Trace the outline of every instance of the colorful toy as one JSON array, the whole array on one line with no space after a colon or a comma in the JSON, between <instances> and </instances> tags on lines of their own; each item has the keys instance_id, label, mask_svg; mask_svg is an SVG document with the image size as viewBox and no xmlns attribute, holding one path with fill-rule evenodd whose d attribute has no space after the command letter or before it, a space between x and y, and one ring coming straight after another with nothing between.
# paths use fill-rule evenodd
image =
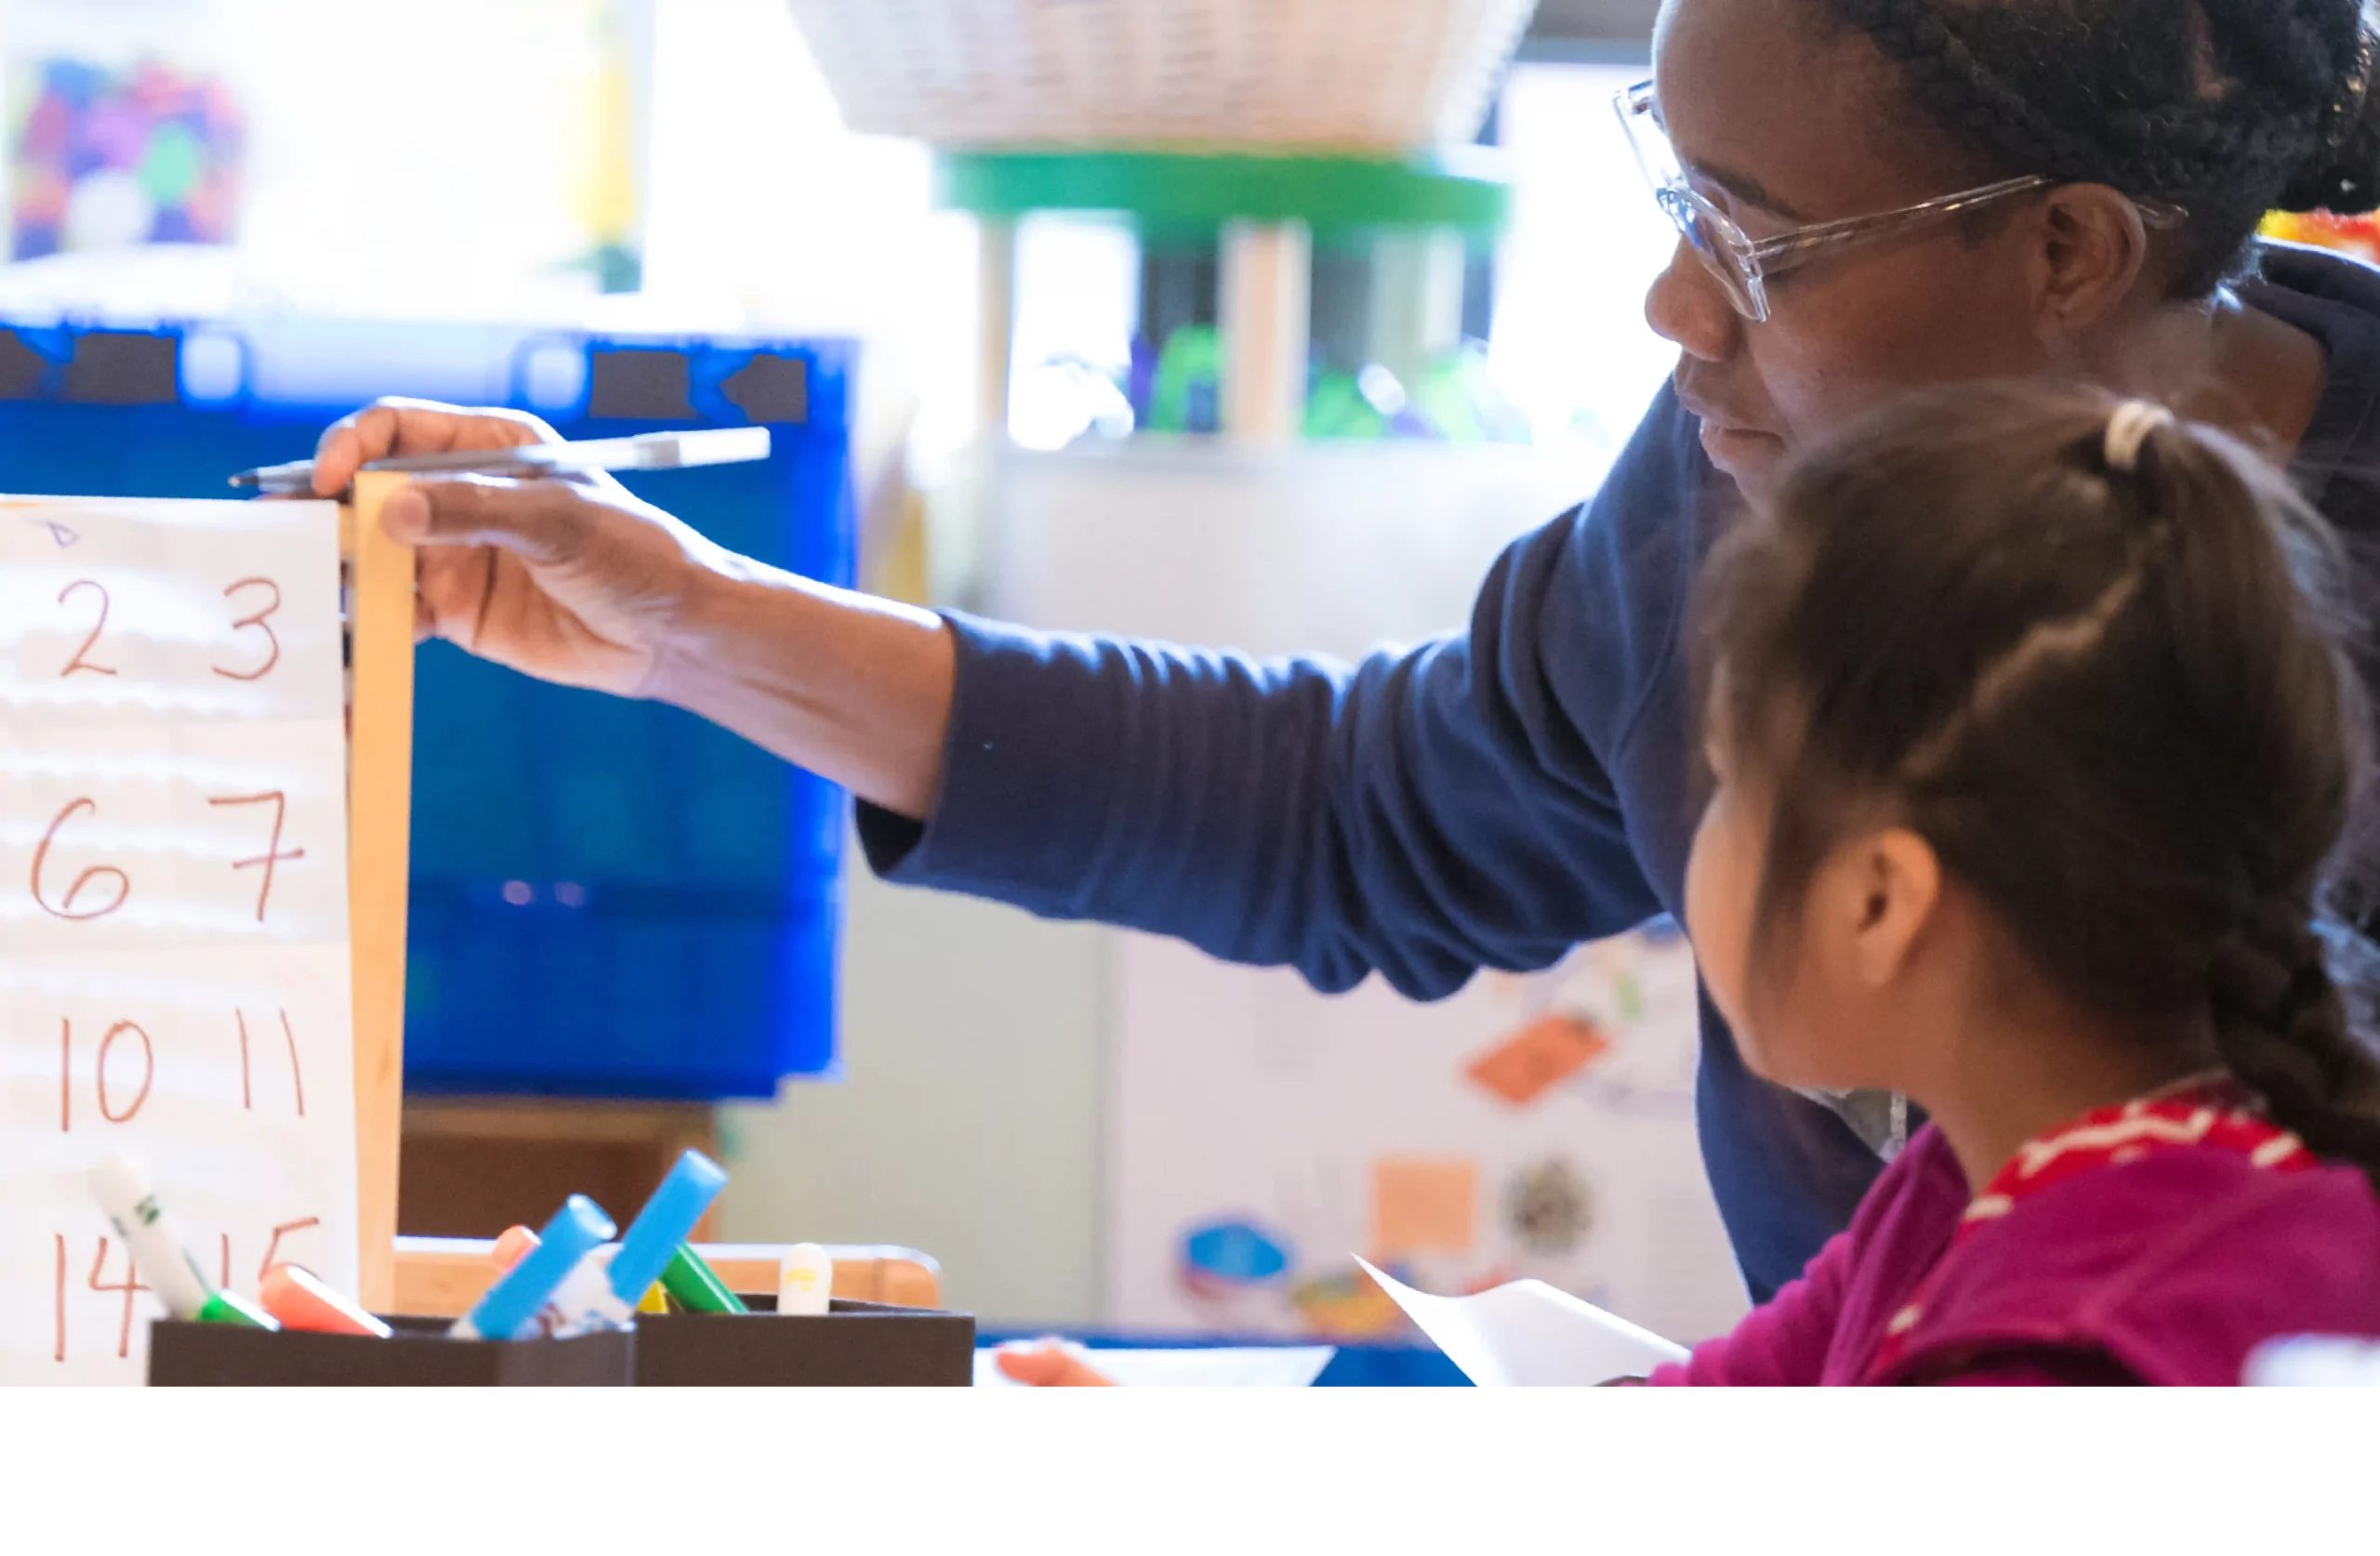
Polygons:
<instances>
[{"instance_id":1,"label":"colorful toy","mask_svg":"<svg viewBox=\"0 0 2380 1556\"><path fill-rule=\"evenodd\" d=\"M12 257L22 259L58 252L150 243L226 243L234 230L242 154L242 120L236 105L219 82L184 75L153 60L117 73L73 59L55 59L37 65L30 101L17 120L13 147Z\"/></svg>"}]
</instances>

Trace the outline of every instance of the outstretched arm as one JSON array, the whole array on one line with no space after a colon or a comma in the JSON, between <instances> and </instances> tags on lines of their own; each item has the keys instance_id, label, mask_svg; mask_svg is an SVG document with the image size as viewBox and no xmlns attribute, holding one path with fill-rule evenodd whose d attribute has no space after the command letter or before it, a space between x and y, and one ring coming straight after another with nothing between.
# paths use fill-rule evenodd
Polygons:
<instances>
[{"instance_id":1,"label":"outstretched arm","mask_svg":"<svg viewBox=\"0 0 2380 1556\"><path fill-rule=\"evenodd\" d=\"M1230 960L1295 966L1322 989L1349 988L1372 969L1417 997L1448 994L1478 969L1548 966L1577 942L1620 930L1659 911L1612 775L1652 690L1675 677L1700 467L1685 414L1664 395L1595 504L1515 543L1491 572L1467 633L1350 667L1312 659L1267 663L1152 643L1040 635L925 613L803 580L729 552L608 481L424 481L390 500L383 521L419 548L423 627L484 657L555 681L675 702L853 790L871 862L894 878L992 896L1048 916L1091 918L1171 934ZM553 435L532 417L389 402L326 432L317 461L317 490L337 491L362 462L391 453L507 445Z\"/></svg>"}]
</instances>

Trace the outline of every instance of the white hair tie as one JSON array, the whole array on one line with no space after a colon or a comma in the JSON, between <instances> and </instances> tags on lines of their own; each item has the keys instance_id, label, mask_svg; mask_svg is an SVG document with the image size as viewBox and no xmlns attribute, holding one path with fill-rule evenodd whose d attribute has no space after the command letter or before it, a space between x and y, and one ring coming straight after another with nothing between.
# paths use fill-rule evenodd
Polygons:
<instances>
[{"instance_id":1,"label":"white hair tie","mask_svg":"<svg viewBox=\"0 0 2380 1556\"><path fill-rule=\"evenodd\" d=\"M2132 400L2120 404L2109 419L2105 435L2104 458L2110 470L2131 473L2136 470L2141 451L2148 439L2160 429L2173 425L2175 419L2172 412L2163 406L2146 400Z\"/></svg>"}]
</instances>

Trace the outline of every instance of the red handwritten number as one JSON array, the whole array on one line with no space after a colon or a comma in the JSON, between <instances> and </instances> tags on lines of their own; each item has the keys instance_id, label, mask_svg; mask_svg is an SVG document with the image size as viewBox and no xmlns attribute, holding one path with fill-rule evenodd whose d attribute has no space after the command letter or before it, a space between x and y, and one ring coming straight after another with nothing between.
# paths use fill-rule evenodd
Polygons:
<instances>
[{"instance_id":1,"label":"red handwritten number","mask_svg":"<svg viewBox=\"0 0 2380 1556\"><path fill-rule=\"evenodd\" d=\"M99 1113L110 1123L126 1123L137 1115L152 1088L154 1074L154 1049L149 1035L138 1023L122 1020L108 1029L99 1045L97 1067L97 1087ZM117 1040L128 1033L139 1040L142 1054L142 1071L139 1087L130 1101L120 1113L111 1106L109 1082L109 1059ZM68 1019L61 1021L61 1132L71 1132L72 1052L72 1021Z\"/></svg>"},{"instance_id":2,"label":"red handwritten number","mask_svg":"<svg viewBox=\"0 0 2380 1556\"><path fill-rule=\"evenodd\" d=\"M124 1281L117 1285L102 1285L100 1278L109 1249L109 1240L103 1235L99 1240L98 1253L86 1283L94 1292L121 1292L124 1298L123 1312L120 1325L118 1359L128 1357L132 1320L137 1294L152 1289L139 1282L128 1248L126 1252L126 1269Z\"/></svg>"},{"instance_id":3,"label":"red handwritten number","mask_svg":"<svg viewBox=\"0 0 2380 1556\"><path fill-rule=\"evenodd\" d=\"M271 804L274 809L269 846L266 854L232 862L232 869L261 867L262 877L257 911L257 922L263 923L277 863L305 858L303 848L284 851L281 848L281 837L286 812L286 795L282 791L271 791L245 797L210 798L207 803L213 807Z\"/></svg>"},{"instance_id":4,"label":"red handwritten number","mask_svg":"<svg viewBox=\"0 0 2380 1556\"><path fill-rule=\"evenodd\" d=\"M110 598L105 587L93 580L84 579L69 583L57 599L61 605L79 590L88 589L97 592L99 598L99 616L88 635L60 674L60 679L65 679L79 670L112 677L118 673L116 669L90 663L85 657L93 648L105 628L111 606Z\"/></svg>"},{"instance_id":5,"label":"red handwritten number","mask_svg":"<svg viewBox=\"0 0 2380 1556\"><path fill-rule=\"evenodd\" d=\"M220 1253L218 1287L229 1290L231 1286L231 1243L228 1232L219 1234L219 1246Z\"/></svg>"},{"instance_id":6,"label":"red handwritten number","mask_svg":"<svg viewBox=\"0 0 2380 1556\"><path fill-rule=\"evenodd\" d=\"M53 820L34 853L31 877L32 892L38 905L52 916L70 920L88 920L104 916L121 909L129 896L129 879L122 870L109 865L93 865L79 874L55 906L46 898L42 882L46 857L61 828L79 812L87 810L97 816L97 803L87 797L72 800ZM86 889L100 877L112 877L116 890L112 900L99 906L78 911L75 903Z\"/></svg>"},{"instance_id":7,"label":"red handwritten number","mask_svg":"<svg viewBox=\"0 0 2380 1556\"><path fill-rule=\"evenodd\" d=\"M305 1115L305 1110L302 1074L294 1031L284 1008L277 1012L284 1029L285 1042L290 1059L297 1115L302 1119Z\"/></svg>"},{"instance_id":8,"label":"red handwritten number","mask_svg":"<svg viewBox=\"0 0 2380 1556\"><path fill-rule=\"evenodd\" d=\"M278 1248L284 1235L320 1226L320 1218L309 1217L291 1222L275 1225L267 1250L258 1271L258 1281L278 1260Z\"/></svg>"},{"instance_id":9,"label":"red handwritten number","mask_svg":"<svg viewBox=\"0 0 2380 1556\"><path fill-rule=\"evenodd\" d=\"M124 1020L111 1027L103 1037L99 1048L98 1065L98 1086L99 1106L102 1116L112 1123L126 1123L138 1114L149 1095L153 1083L154 1066L153 1046L148 1034L136 1023ZM127 1033L139 1039L143 1056L143 1071L139 1090L123 1112L117 1113L109 1106L108 1061L110 1051L119 1037Z\"/></svg>"},{"instance_id":10,"label":"red handwritten number","mask_svg":"<svg viewBox=\"0 0 2380 1556\"><path fill-rule=\"evenodd\" d=\"M54 1303L55 1330L54 1361L62 1365L66 1359L67 1299L68 1278L67 1240L63 1233L55 1233Z\"/></svg>"},{"instance_id":11,"label":"red handwritten number","mask_svg":"<svg viewBox=\"0 0 2380 1556\"><path fill-rule=\"evenodd\" d=\"M215 675L240 681L256 681L274 668L281 654L281 645L268 619L282 607L282 595L277 584L268 578L252 576L231 584L223 592L227 599L231 599L243 590L259 588L270 591L271 601L260 610L233 623L234 631L255 629L265 634L266 655L261 664L249 670L233 670L218 666L211 666Z\"/></svg>"},{"instance_id":12,"label":"red handwritten number","mask_svg":"<svg viewBox=\"0 0 2380 1556\"><path fill-rule=\"evenodd\" d=\"M283 1029L290 1062L297 1117L302 1118L306 1115L301 1062L292 1023L284 1008L276 1012ZM242 1077L242 1096L244 1111L253 1111L253 1097L250 1035L243 1011L234 1009L234 1017L239 1037Z\"/></svg>"}]
</instances>

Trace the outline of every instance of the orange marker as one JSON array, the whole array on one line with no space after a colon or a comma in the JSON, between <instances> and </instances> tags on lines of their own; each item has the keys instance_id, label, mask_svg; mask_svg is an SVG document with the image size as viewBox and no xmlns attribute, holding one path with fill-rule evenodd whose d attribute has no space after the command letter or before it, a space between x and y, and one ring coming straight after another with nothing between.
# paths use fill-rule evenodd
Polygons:
<instances>
[{"instance_id":1,"label":"orange marker","mask_svg":"<svg viewBox=\"0 0 2380 1556\"><path fill-rule=\"evenodd\" d=\"M385 1338L392 1337L390 1326L321 1281L303 1267L285 1263L274 1265L266 1272L258 1288L260 1305L287 1330L361 1335Z\"/></svg>"},{"instance_id":2,"label":"orange marker","mask_svg":"<svg viewBox=\"0 0 2380 1556\"><path fill-rule=\"evenodd\" d=\"M492 1261L500 1272L509 1272L529 1253L539 1246L540 1240L535 1230L523 1225L516 1225L508 1229L496 1241L491 1254Z\"/></svg>"}]
</instances>

